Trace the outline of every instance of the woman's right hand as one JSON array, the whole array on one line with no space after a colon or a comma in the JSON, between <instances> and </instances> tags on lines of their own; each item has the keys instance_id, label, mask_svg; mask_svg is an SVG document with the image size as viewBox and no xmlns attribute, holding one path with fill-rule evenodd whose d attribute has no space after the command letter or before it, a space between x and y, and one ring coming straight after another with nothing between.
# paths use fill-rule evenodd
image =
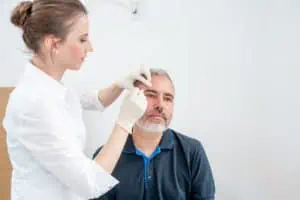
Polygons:
<instances>
[{"instance_id":1,"label":"woman's right hand","mask_svg":"<svg viewBox=\"0 0 300 200\"><path fill-rule=\"evenodd\" d=\"M135 88L132 88L124 99L120 109L119 118L118 116L117 124L127 131L128 133L132 133L132 128L136 122L136 121L140 119L144 113L147 107L147 101L143 91L138 88L134 87Z\"/></svg>"},{"instance_id":2,"label":"woman's right hand","mask_svg":"<svg viewBox=\"0 0 300 200\"><path fill-rule=\"evenodd\" d=\"M131 90L132 89L135 87L135 82L138 81L146 85L147 86L151 87L151 73L149 68L143 65L141 65L137 71L131 73L124 78L120 80L116 81L116 83L120 88L125 89Z\"/></svg>"},{"instance_id":3,"label":"woman's right hand","mask_svg":"<svg viewBox=\"0 0 300 200\"><path fill-rule=\"evenodd\" d=\"M129 90L129 92L124 99L122 104L120 108L120 111L117 122L107 142L103 147L99 153L95 158L96 162L102 166L107 172L111 173L116 165L117 161L118 161L122 151L127 140L128 134L132 132L132 128L136 122L144 113L147 107L147 101L143 91L135 87L133 89Z\"/></svg>"}]
</instances>

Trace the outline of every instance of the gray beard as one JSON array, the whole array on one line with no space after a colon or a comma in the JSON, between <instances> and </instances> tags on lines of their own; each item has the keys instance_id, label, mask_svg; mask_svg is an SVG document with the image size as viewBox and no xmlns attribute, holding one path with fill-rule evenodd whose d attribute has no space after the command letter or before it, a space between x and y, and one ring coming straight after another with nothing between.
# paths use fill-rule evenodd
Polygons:
<instances>
[{"instance_id":1,"label":"gray beard","mask_svg":"<svg viewBox=\"0 0 300 200\"><path fill-rule=\"evenodd\" d=\"M168 127L163 124L160 124L148 122L143 122L142 120L138 120L136 123L137 126L144 131L148 133L163 133L167 128Z\"/></svg>"}]
</instances>

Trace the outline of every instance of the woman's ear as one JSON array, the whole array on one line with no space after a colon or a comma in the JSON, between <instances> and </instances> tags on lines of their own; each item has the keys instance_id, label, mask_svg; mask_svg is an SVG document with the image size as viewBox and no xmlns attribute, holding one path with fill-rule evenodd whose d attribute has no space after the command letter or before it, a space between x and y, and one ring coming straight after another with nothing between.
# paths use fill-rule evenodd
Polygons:
<instances>
[{"instance_id":1,"label":"woman's ear","mask_svg":"<svg viewBox=\"0 0 300 200\"><path fill-rule=\"evenodd\" d=\"M57 52L59 48L61 39L58 38L53 35L47 35L46 37L45 35L44 41L44 43L43 41L45 48L46 46L47 51L53 53L57 53Z\"/></svg>"},{"instance_id":2,"label":"woman's ear","mask_svg":"<svg viewBox=\"0 0 300 200\"><path fill-rule=\"evenodd\" d=\"M57 53L58 52L62 42L61 43L62 40L56 37L55 37L51 40L53 40L52 47L55 53Z\"/></svg>"}]
</instances>

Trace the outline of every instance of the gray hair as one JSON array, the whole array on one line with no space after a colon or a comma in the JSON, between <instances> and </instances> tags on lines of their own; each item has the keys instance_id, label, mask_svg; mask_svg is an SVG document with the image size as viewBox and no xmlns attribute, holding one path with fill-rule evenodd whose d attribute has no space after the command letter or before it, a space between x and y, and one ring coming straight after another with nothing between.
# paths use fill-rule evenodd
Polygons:
<instances>
[{"instance_id":1,"label":"gray hair","mask_svg":"<svg viewBox=\"0 0 300 200\"><path fill-rule=\"evenodd\" d=\"M166 70L159 68L150 68L151 77L152 76L163 76L169 79L171 82L174 88L174 84L169 74Z\"/></svg>"}]
</instances>

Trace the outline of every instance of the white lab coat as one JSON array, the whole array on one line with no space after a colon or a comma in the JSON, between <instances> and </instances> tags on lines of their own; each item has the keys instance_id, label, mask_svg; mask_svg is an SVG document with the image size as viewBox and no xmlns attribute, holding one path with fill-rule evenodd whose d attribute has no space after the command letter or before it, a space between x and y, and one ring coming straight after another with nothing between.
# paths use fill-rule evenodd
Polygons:
<instances>
[{"instance_id":1,"label":"white lab coat","mask_svg":"<svg viewBox=\"0 0 300 200\"><path fill-rule=\"evenodd\" d=\"M12 175L11 200L80 200L98 197L105 193L119 182L92 160L85 156L83 152L85 141L85 128L82 119L82 108L94 110L103 110L103 106L98 102L97 92L86 93L79 98L72 90L65 88L62 84L55 80L39 69L31 64L28 64L21 80L10 96L3 124L7 134L7 144L9 156L13 168Z\"/></svg>"}]
</instances>

